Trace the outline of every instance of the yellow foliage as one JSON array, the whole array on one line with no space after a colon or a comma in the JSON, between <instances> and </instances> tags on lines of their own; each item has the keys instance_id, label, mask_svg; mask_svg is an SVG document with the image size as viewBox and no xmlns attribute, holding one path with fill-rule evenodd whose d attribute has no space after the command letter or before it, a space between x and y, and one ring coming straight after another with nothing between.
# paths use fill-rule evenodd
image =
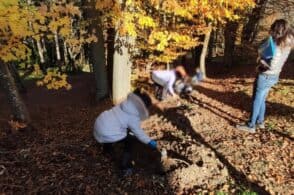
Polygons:
<instances>
[{"instance_id":1,"label":"yellow foliage","mask_svg":"<svg viewBox=\"0 0 294 195\"><path fill-rule=\"evenodd\" d=\"M43 74L40 68L40 65L39 64L35 64L33 65L34 69L34 70L32 74L35 76L40 77L38 76L43 76Z\"/></svg>"},{"instance_id":2,"label":"yellow foliage","mask_svg":"<svg viewBox=\"0 0 294 195\"><path fill-rule=\"evenodd\" d=\"M24 6L21 7L17 0L1 0L0 3L0 43L1 41L0 48L0 58L5 62L13 60L25 59L29 53L28 47L24 44L23 40L33 34L28 25L28 23L31 18L32 14L34 10Z\"/></svg>"},{"instance_id":3,"label":"yellow foliage","mask_svg":"<svg viewBox=\"0 0 294 195\"><path fill-rule=\"evenodd\" d=\"M36 82L37 86L47 86L45 87L49 90L53 90L51 89L57 90L61 88L66 88L64 89L69 90L71 89L71 85L67 82L67 76L66 74L62 74L56 70L48 70L47 73L42 80Z\"/></svg>"},{"instance_id":4,"label":"yellow foliage","mask_svg":"<svg viewBox=\"0 0 294 195\"><path fill-rule=\"evenodd\" d=\"M217 25L217 23L224 23L230 20L238 20L246 10L255 6L254 0L201 0L168 0L164 1L158 0L141 1L135 0L127 0L124 6L120 6L117 1L105 0L101 0L96 2L96 8L104 14L105 27L115 27L123 35L132 36L136 38L136 43L135 47L140 49L149 55L147 61L155 61L168 63L171 62L192 48L200 44L198 38L205 33L208 24Z\"/></svg>"},{"instance_id":5,"label":"yellow foliage","mask_svg":"<svg viewBox=\"0 0 294 195\"><path fill-rule=\"evenodd\" d=\"M137 17L140 19L138 19L138 23L139 27L143 29L150 28L154 28L158 25L157 24L152 17L148 16L140 16L138 13Z\"/></svg>"}]
</instances>

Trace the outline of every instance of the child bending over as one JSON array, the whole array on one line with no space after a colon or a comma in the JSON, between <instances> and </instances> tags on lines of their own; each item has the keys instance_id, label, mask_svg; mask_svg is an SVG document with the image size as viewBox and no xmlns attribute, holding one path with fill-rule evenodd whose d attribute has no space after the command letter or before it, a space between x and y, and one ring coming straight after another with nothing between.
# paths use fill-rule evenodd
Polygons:
<instances>
[{"instance_id":1,"label":"child bending over","mask_svg":"<svg viewBox=\"0 0 294 195\"><path fill-rule=\"evenodd\" d=\"M157 145L156 141L151 139L144 131L141 127L141 121L147 119L149 115L148 110L152 103L150 97L146 93L142 93L138 90L133 91L135 92L129 94L126 100L110 109L103 112L97 117L95 122L94 129L94 137L98 142L103 144L103 148L104 152L112 154L113 147L113 143L122 142L124 143L124 148L123 157L121 161L121 167L124 175L129 174L132 172L131 158L132 142L131 140L133 136L129 135L129 131L139 140L143 143L149 145L152 149L156 149Z\"/></svg>"},{"instance_id":2,"label":"child bending over","mask_svg":"<svg viewBox=\"0 0 294 195\"><path fill-rule=\"evenodd\" d=\"M152 79L155 83L157 88L156 91L157 94L156 95L158 99L162 100L166 98L168 94L169 94L174 97L177 97L176 93L175 93L173 88L175 83L177 79L183 79L187 77L187 74L183 66L179 66L174 69L170 70L160 70L152 71L151 76ZM160 89L160 87L162 90L162 92L158 92L161 91Z\"/></svg>"}]
</instances>

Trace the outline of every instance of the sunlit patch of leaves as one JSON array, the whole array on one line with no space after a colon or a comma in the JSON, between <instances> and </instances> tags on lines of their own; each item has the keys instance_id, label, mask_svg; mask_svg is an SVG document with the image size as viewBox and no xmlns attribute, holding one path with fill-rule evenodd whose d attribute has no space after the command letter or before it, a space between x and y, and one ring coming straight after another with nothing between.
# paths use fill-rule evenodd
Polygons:
<instances>
[{"instance_id":1,"label":"sunlit patch of leaves","mask_svg":"<svg viewBox=\"0 0 294 195\"><path fill-rule=\"evenodd\" d=\"M38 81L37 84L39 86L46 86L49 90L53 89L58 90L56 89L64 88L68 90L69 90L71 89L71 85L67 82L67 75L59 72L55 69L51 70L48 70L47 73L42 80Z\"/></svg>"},{"instance_id":2,"label":"sunlit patch of leaves","mask_svg":"<svg viewBox=\"0 0 294 195\"><path fill-rule=\"evenodd\" d=\"M26 125L28 124L19 121L11 120L9 121L8 122L12 130L17 130L22 129L28 126Z\"/></svg>"}]
</instances>

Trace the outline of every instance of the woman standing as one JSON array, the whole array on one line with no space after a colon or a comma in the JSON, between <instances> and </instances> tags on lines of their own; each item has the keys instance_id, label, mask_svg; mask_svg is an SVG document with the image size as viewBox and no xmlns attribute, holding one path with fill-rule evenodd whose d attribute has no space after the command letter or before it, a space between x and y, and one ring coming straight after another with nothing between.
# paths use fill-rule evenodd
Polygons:
<instances>
[{"instance_id":1,"label":"woman standing","mask_svg":"<svg viewBox=\"0 0 294 195\"><path fill-rule=\"evenodd\" d=\"M275 45L275 47L272 58L268 61L261 59L262 68L258 68L259 71L254 83L253 99L251 115L249 121L245 124L241 125L237 125L237 129L245 131L252 133L255 133L256 126L261 129L265 129L264 123L264 119L266 107L265 103L267 95L271 87L277 83L279 79L279 75L290 53L290 52L294 45L294 36L293 29L290 28L286 20L282 19L278 19L271 25L270 34L270 39L272 39Z\"/></svg>"}]
</instances>

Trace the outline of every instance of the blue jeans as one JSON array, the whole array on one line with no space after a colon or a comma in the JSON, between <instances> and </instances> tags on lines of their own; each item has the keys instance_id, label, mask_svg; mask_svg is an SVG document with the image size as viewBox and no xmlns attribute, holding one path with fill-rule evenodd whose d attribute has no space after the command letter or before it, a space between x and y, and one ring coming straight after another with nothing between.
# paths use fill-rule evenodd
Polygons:
<instances>
[{"instance_id":1,"label":"blue jeans","mask_svg":"<svg viewBox=\"0 0 294 195\"><path fill-rule=\"evenodd\" d=\"M248 122L248 126L253 128L256 124L260 124L264 122L264 119L266 107L265 103L267 95L271 87L275 85L278 81L279 77L278 75L270 75L262 74L263 73L259 74L255 80L254 85L253 95L252 110L251 114L250 119Z\"/></svg>"}]
</instances>

